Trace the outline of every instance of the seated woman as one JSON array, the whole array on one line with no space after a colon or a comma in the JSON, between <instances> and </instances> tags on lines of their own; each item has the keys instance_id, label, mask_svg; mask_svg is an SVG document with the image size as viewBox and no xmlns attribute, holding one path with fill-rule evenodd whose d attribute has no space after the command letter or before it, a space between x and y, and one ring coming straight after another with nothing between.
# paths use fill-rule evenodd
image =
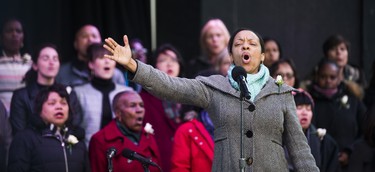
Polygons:
<instances>
[{"instance_id":1,"label":"seated woman","mask_svg":"<svg viewBox=\"0 0 375 172\"><path fill-rule=\"evenodd\" d=\"M298 92L293 93L296 106L297 110L297 115L300 123L309 145L311 149L312 155L314 156L316 163L319 168L321 172L335 172L340 171L340 168L338 158L338 153L339 151L338 146L334 139L328 134L326 134L326 130L321 128L317 128L311 123L314 113L314 101L309 93L302 89L298 89ZM289 166L290 171L294 170L292 165Z\"/></svg>"},{"instance_id":2,"label":"seated woman","mask_svg":"<svg viewBox=\"0 0 375 172\"><path fill-rule=\"evenodd\" d=\"M83 141L84 137L84 133L83 129L76 127L72 125L72 117L69 99L69 95L64 87L60 85L55 85L43 89L36 95L34 110L39 116L32 120L33 125L32 125L25 130L18 132L11 144L9 155L8 171L16 172L20 171L31 171L48 172L52 171L57 172L63 172L67 171L72 172L78 172L89 171L89 164L86 147Z\"/></svg>"},{"instance_id":3,"label":"seated woman","mask_svg":"<svg viewBox=\"0 0 375 172\"><path fill-rule=\"evenodd\" d=\"M280 42L273 38L268 37L269 38L265 37L267 38L264 38L265 57L263 64L267 67L270 68L273 64L281 59L282 59L282 51Z\"/></svg>"},{"instance_id":4,"label":"seated woman","mask_svg":"<svg viewBox=\"0 0 375 172\"><path fill-rule=\"evenodd\" d=\"M9 18L3 23L0 35L0 73L0 99L4 104L6 108L9 117L10 104L14 89L15 90L24 87L24 83L21 82L26 72L30 69L32 64L31 57L28 53L25 53L24 34L23 27L21 21L15 18Z\"/></svg>"},{"instance_id":5,"label":"seated woman","mask_svg":"<svg viewBox=\"0 0 375 172\"><path fill-rule=\"evenodd\" d=\"M45 43L38 47L33 55L32 59L33 63L32 67L26 74L24 80L26 87L15 90L12 97L10 113L10 122L12 127L12 131L13 135L20 131L24 130L28 125L30 125L33 118L39 118L34 113L34 101L38 92L42 89L57 84L55 79L59 70L60 66L60 59L59 54L55 45L49 43ZM80 123L81 119L81 110L75 93L70 90L73 90L69 87L66 87L67 90L70 96L73 122L76 126Z\"/></svg>"},{"instance_id":6,"label":"seated woman","mask_svg":"<svg viewBox=\"0 0 375 172\"><path fill-rule=\"evenodd\" d=\"M192 172L207 171L212 171L212 166L214 154L214 143L213 138L209 132L206 129L204 125L196 115L196 113L190 111L185 114L183 118L186 122L179 127L176 131L174 136L173 147L171 162L171 172L177 172L188 171Z\"/></svg>"},{"instance_id":7,"label":"seated woman","mask_svg":"<svg viewBox=\"0 0 375 172\"><path fill-rule=\"evenodd\" d=\"M171 162L170 161L172 153L173 141L173 137L178 127L181 123L180 112L181 108L181 104L168 101L158 98L143 89L140 94L144 102L144 106L146 111L144 121L152 124L155 130L155 139L161 153L161 164L163 171L170 171ZM183 69L184 65L182 56L179 52L173 45L169 44L163 44L158 48L154 54L153 58L150 59L150 62L154 67L172 77L177 77L183 75Z\"/></svg>"},{"instance_id":8,"label":"seated woman","mask_svg":"<svg viewBox=\"0 0 375 172\"><path fill-rule=\"evenodd\" d=\"M340 74L340 69L338 65L335 61L328 59L323 59L319 63L313 84L308 87L311 94L315 102L315 114L312 123L319 128L326 128L328 133L335 139L339 147L339 162L344 169L348 163L348 159L351 153L351 145L357 141L363 135L362 128L364 123L366 108L363 103L354 95L346 83L341 80L339 76Z\"/></svg>"},{"instance_id":9,"label":"seated woman","mask_svg":"<svg viewBox=\"0 0 375 172\"><path fill-rule=\"evenodd\" d=\"M91 78L90 82L79 86L74 87L75 92L76 91L79 102L79 104L82 108L82 112L83 116L82 122L80 126L85 129L86 133L85 143L88 146L90 140L93 134L94 134L111 122L115 115L111 109L111 102L116 94L122 91L133 90L133 89L124 85L114 83L113 79L115 72L115 67L116 63L110 59L104 58L104 54L109 52L101 46L103 45L99 43L93 43L87 48L87 53L89 60L88 64L91 71Z\"/></svg>"},{"instance_id":10,"label":"seated woman","mask_svg":"<svg viewBox=\"0 0 375 172\"><path fill-rule=\"evenodd\" d=\"M277 61L273 63L273 64L270 68L270 73L272 77L276 79L277 76L280 75L287 85L292 86L290 87L298 88L299 86L299 81L297 75L297 71L295 66L292 60L290 59L281 59Z\"/></svg>"}]
</instances>

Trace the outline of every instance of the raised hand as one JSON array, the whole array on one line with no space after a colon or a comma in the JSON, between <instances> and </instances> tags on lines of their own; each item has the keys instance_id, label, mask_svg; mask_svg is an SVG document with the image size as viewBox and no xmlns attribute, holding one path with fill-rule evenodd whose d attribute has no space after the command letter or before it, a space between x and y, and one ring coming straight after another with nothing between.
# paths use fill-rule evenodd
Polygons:
<instances>
[{"instance_id":1,"label":"raised hand","mask_svg":"<svg viewBox=\"0 0 375 172\"><path fill-rule=\"evenodd\" d=\"M106 49L110 52L112 53L110 54L105 54L104 57L111 59L122 65L131 72L135 72L137 67L137 64L135 60L131 58L132 54L129 43L128 38L125 34L123 38L124 44L124 46L119 45L118 43L111 38L110 37L106 39L105 40L105 44L102 46Z\"/></svg>"}]
</instances>

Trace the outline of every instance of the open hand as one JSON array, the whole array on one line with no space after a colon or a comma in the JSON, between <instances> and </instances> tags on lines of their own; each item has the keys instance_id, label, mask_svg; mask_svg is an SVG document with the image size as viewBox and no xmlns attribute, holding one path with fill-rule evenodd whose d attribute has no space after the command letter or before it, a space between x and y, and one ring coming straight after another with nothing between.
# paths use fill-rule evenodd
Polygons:
<instances>
[{"instance_id":1,"label":"open hand","mask_svg":"<svg viewBox=\"0 0 375 172\"><path fill-rule=\"evenodd\" d=\"M134 64L136 64L136 62L131 58L132 54L128 40L128 38L125 34L123 38L124 44L124 46L119 45L118 43L111 38L110 37L106 39L105 38L105 43L103 46L104 48L108 50L111 54L105 54L104 57L111 59L122 65L126 68L132 72L134 72L136 68L136 66L134 69Z\"/></svg>"}]
</instances>

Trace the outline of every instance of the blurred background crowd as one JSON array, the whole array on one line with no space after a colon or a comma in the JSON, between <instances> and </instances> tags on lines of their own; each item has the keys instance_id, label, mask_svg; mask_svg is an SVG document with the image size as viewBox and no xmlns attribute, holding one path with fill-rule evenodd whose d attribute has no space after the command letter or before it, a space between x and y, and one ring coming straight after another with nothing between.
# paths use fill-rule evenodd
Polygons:
<instances>
[{"instance_id":1,"label":"blurred background crowd","mask_svg":"<svg viewBox=\"0 0 375 172\"><path fill-rule=\"evenodd\" d=\"M103 57L108 51L102 47L104 38L110 37L120 40L124 34L128 34L134 58L151 65L173 77L193 78L197 76L226 75L232 62L227 47L231 32L240 27L247 27L259 33L264 38L265 58L263 64L269 68L272 78L280 75L287 84L299 90L294 94L297 114L320 171L375 171L375 47L373 30L375 26L375 3L369 0L356 1L304 2L222 1L157 1L155 5L149 1L92 1L87 0L73 1L4 1L0 2L0 161L0 171L28 171L32 169L48 171L56 166L73 171L107 171L109 160L113 160L115 169L143 170L141 165L121 156L122 149L129 148L157 162L164 171L210 171L213 157L214 141L214 127L209 116L204 109L166 101L155 97L127 78L127 71L113 61ZM119 150L114 157L108 157L107 152L112 146ZM143 128L149 122L156 133L147 133ZM71 142L69 136L75 136L79 144ZM156 17L156 26L152 25L153 16ZM151 171L159 171L151 166Z\"/></svg>"}]
</instances>

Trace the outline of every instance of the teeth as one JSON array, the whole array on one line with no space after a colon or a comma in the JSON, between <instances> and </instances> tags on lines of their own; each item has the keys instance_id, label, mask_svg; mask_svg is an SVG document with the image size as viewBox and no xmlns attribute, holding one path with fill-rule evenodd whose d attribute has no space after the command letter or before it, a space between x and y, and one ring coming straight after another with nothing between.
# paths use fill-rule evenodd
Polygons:
<instances>
[{"instance_id":1,"label":"teeth","mask_svg":"<svg viewBox=\"0 0 375 172\"><path fill-rule=\"evenodd\" d=\"M63 116L63 114L61 113L57 113L56 116Z\"/></svg>"}]
</instances>

